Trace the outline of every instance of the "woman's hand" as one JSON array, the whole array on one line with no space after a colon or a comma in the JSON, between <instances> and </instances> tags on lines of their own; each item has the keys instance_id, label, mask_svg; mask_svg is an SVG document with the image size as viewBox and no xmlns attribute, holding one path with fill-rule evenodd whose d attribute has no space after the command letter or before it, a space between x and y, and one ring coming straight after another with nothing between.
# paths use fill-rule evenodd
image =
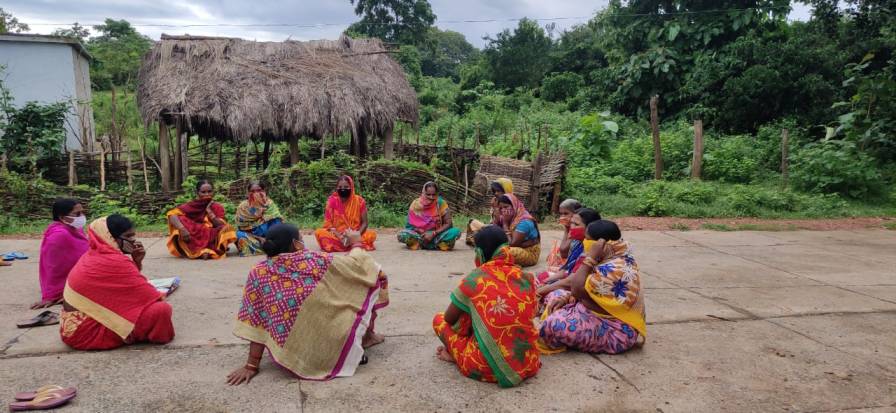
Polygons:
<instances>
[{"instance_id":1,"label":"woman's hand","mask_svg":"<svg viewBox=\"0 0 896 413\"><path fill-rule=\"evenodd\" d=\"M249 368L246 366L244 366L235 370L227 376L227 383L230 385L239 385L243 383L248 384L254 376L258 375L258 370Z\"/></svg>"},{"instance_id":2,"label":"woman's hand","mask_svg":"<svg viewBox=\"0 0 896 413\"><path fill-rule=\"evenodd\" d=\"M576 302L576 298L571 294L561 298L559 298L551 302L546 308L547 313L550 314L554 313L554 312L563 308L567 305L572 304Z\"/></svg>"},{"instance_id":3,"label":"woman's hand","mask_svg":"<svg viewBox=\"0 0 896 413\"><path fill-rule=\"evenodd\" d=\"M179 237L182 241L186 243L190 243L191 239L191 236L189 232L186 228L182 228L178 229Z\"/></svg>"},{"instance_id":4,"label":"woman's hand","mask_svg":"<svg viewBox=\"0 0 896 413\"><path fill-rule=\"evenodd\" d=\"M426 231L422 236L423 242L427 243L431 242L435 237L435 232L433 231Z\"/></svg>"},{"instance_id":5,"label":"woman's hand","mask_svg":"<svg viewBox=\"0 0 896 413\"><path fill-rule=\"evenodd\" d=\"M213 211L212 208L213 202L210 202L207 207L206 209L206 213L209 220L213 221L218 218L217 217Z\"/></svg>"},{"instance_id":6,"label":"woman's hand","mask_svg":"<svg viewBox=\"0 0 896 413\"><path fill-rule=\"evenodd\" d=\"M346 245L351 246L356 244L360 244L362 240L361 233L357 231L349 229L345 231L344 235L346 239Z\"/></svg>"},{"instance_id":7,"label":"woman's hand","mask_svg":"<svg viewBox=\"0 0 896 413\"><path fill-rule=\"evenodd\" d=\"M131 253L132 260L139 266L141 266L142 262L145 257L146 253L145 247L138 241L134 241L133 245L133 249Z\"/></svg>"}]
</instances>

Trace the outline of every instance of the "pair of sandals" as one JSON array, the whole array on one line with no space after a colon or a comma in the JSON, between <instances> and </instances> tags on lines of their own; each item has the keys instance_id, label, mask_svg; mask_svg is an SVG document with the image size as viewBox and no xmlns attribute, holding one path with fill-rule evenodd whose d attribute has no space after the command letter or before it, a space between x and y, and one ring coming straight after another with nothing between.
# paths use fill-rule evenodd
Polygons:
<instances>
[{"instance_id":1,"label":"pair of sandals","mask_svg":"<svg viewBox=\"0 0 896 413\"><path fill-rule=\"evenodd\" d=\"M16 411L46 410L61 406L69 402L77 396L77 389L73 387L63 387L56 385L46 385L34 391L17 393L14 397L17 401L9 404L9 411Z\"/></svg>"},{"instance_id":2,"label":"pair of sandals","mask_svg":"<svg viewBox=\"0 0 896 413\"><path fill-rule=\"evenodd\" d=\"M17 328L29 328L43 326L47 326L52 325L59 324L59 315L53 311L47 310L42 312L36 316L28 320L17 323Z\"/></svg>"},{"instance_id":3,"label":"pair of sandals","mask_svg":"<svg viewBox=\"0 0 896 413\"><path fill-rule=\"evenodd\" d=\"M21 252L13 251L15 252L10 252L2 255L2 260L5 261L9 261L22 260L29 259L27 255Z\"/></svg>"}]
</instances>

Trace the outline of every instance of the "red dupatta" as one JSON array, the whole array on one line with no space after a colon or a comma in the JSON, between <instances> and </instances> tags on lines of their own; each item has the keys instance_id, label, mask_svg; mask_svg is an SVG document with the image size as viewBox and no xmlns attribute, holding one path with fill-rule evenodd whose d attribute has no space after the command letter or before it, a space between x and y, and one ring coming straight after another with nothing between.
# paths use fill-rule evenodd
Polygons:
<instances>
[{"instance_id":1,"label":"red dupatta","mask_svg":"<svg viewBox=\"0 0 896 413\"><path fill-rule=\"evenodd\" d=\"M69 304L111 330L124 340L130 335L137 320L146 307L161 299L162 295L147 280L140 272L133 261L119 250L106 225L106 218L101 218L91 223L88 235L89 241L89 249L73 268L69 274L64 293L65 301Z\"/></svg>"}]
</instances>

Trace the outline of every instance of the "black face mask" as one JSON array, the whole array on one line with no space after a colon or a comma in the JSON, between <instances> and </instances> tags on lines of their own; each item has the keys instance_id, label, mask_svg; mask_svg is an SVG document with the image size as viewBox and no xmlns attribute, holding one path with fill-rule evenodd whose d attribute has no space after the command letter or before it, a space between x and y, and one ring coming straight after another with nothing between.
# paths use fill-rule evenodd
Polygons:
<instances>
[{"instance_id":1,"label":"black face mask","mask_svg":"<svg viewBox=\"0 0 896 413\"><path fill-rule=\"evenodd\" d=\"M349 189L338 189L337 192L341 198L346 198L351 194L351 190Z\"/></svg>"}]
</instances>

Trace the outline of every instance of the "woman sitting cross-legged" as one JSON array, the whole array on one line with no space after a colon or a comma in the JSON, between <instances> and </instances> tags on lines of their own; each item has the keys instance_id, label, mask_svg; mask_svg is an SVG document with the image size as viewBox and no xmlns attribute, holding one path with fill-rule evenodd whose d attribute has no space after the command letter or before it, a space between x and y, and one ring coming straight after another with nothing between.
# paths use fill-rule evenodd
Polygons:
<instances>
[{"instance_id":1,"label":"woman sitting cross-legged","mask_svg":"<svg viewBox=\"0 0 896 413\"><path fill-rule=\"evenodd\" d=\"M167 245L170 253L175 256L193 259L216 259L225 257L230 244L236 241L236 233L230 225L225 221L225 211L222 205L213 201L214 191L213 185L208 180L202 180L197 183L196 190L197 195L196 199L181 205L173 209L166 214L169 228L169 235Z\"/></svg>"},{"instance_id":2,"label":"woman sitting cross-legged","mask_svg":"<svg viewBox=\"0 0 896 413\"><path fill-rule=\"evenodd\" d=\"M257 255L263 253L261 246L265 239L268 230L275 225L282 222L282 217L276 204L266 195L265 186L258 181L252 181L248 186L248 199L241 202L236 211L235 221L238 229L236 233L238 250L241 256Z\"/></svg>"},{"instance_id":3,"label":"woman sitting cross-legged","mask_svg":"<svg viewBox=\"0 0 896 413\"><path fill-rule=\"evenodd\" d=\"M482 228L474 237L476 252L476 269L467 276L450 295L451 302L445 312L436 314L433 323L434 331L445 346L437 348L437 355L440 359L455 363L463 376L486 382L496 382L502 387L511 387L536 374L541 366L538 351L535 346L537 335L532 320L536 313L536 302L534 285L531 275L525 274L516 266L507 246L507 236L500 227L490 225Z\"/></svg>"},{"instance_id":4,"label":"woman sitting cross-legged","mask_svg":"<svg viewBox=\"0 0 896 413\"><path fill-rule=\"evenodd\" d=\"M510 241L510 253L514 258L515 263L523 267L533 266L537 264L540 256L540 233L534 217L529 213L518 198L512 194L505 194L498 199L499 209L501 213L501 223Z\"/></svg>"},{"instance_id":5,"label":"woman sitting cross-legged","mask_svg":"<svg viewBox=\"0 0 896 413\"><path fill-rule=\"evenodd\" d=\"M580 264L584 248L583 243L586 236L586 226L602 218L596 210L589 208L580 208L569 218L569 225L559 252L564 262L558 269L542 272L536 277L536 281L539 286L538 292L540 297L560 287L569 289L568 277L577 269ZM566 281L557 283L562 280Z\"/></svg>"},{"instance_id":6,"label":"woman sitting cross-legged","mask_svg":"<svg viewBox=\"0 0 896 413\"><path fill-rule=\"evenodd\" d=\"M89 249L73 268L69 274L64 293L63 310L60 317L60 332L62 341L73 348L80 350L106 350L133 343L146 342L161 344L170 342L175 336L172 321L172 308L164 299L164 295L151 285L141 273L145 249L135 237L136 233L132 222L123 216L115 214L93 221L89 228Z\"/></svg>"},{"instance_id":7,"label":"woman sitting cross-legged","mask_svg":"<svg viewBox=\"0 0 896 413\"><path fill-rule=\"evenodd\" d=\"M564 229L564 233L563 238L559 241L554 241L546 260L547 268L547 272L554 273L559 272L561 267L565 264L565 259L570 250L571 242L569 236L570 220L575 211L583 207L579 201L571 198L567 198L558 205L558 223L562 225Z\"/></svg>"},{"instance_id":8,"label":"woman sitting cross-legged","mask_svg":"<svg viewBox=\"0 0 896 413\"><path fill-rule=\"evenodd\" d=\"M490 201L490 215L491 221L487 224L473 218L468 222L466 230L466 244L470 246L474 246L474 239L475 233L485 226L491 224L501 226L501 215L498 203L499 198L506 194L512 194L514 189L512 181L508 178L498 178L489 183L489 190L493 196Z\"/></svg>"},{"instance_id":9,"label":"woman sitting cross-legged","mask_svg":"<svg viewBox=\"0 0 896 413\"><path fill-rule=\"evenodd\" d=\"M611 221L599 220L588 225L583 262L571 278L571 290L559 289L546 295L546 307L539 330L539 349L545 353L561 352L569 348L585 352L615 354L624 352L638 343L640 337L646 337L645 306L639 271L628 245L622 238L618 226Z\"/></svg>"},{"instance_id":10,"label":"woman sitting cross-legged","mask_svg":"<svg viewBox=\"0 0 896 413\"><path fill-rule=\"evenodd\" d=\"M374 245L377 235L373 230L368 229L368 212L366 202L362 196L356 194L353 179L346 175L338 177L336 190L330 195L326 203L323 227L315 230L315 236L321 249L327 252L343 252L351 250L351 245L348 241L346 235L347 231L358 231L361 235L361 242L364 249L370 251L375 249Z\"/></svg>"},{"instance_id":11,"label":"woman sitting cross-legged","mask_svg":"<svg viewBox=\"0 0 896 413\"><path fill-rule=\"evenodd\" d=\"M53 220L45 230L40 248L39 277L41 292L41 300L31 305L31 309L47 308L54 305L61 304L64 289L69 272L72 268L88 249L88 240L84 233L84 228L86 221L83 207L78 201L71 199L60 199L55 202L52 207Z\"/></svg>"},{"instance_id":12,"label":"woman sitting cross-legged","mask_svg":"<svg viewBox=\"0 0 896 413\"><path fill-rule=\"evenodd\" d=\"M360 234L355 231L347 231L351 253L337 255L306 250L297 226L284 223L271 228L262 246L268 258L252 268L245 285L234 334L250 342L248 358L244 366L232 372L227 378L228 384L235 385L250 381L258 372L260 360L266 348L275 363L302 379L323 380L354 375L357 366L365 361L364 348L383 343L384 337L374 332L374 324L378 310L388 305L387 281L379 266L364 248Z\"/></svg>"},{"instance_id":13,"label":"woman sitting cross-legged","mask_svg":"<svg viewBox=\"0 0 896 413\"><path fill-rule=\"evenodd\" d=\"M421 248L432 250L436 249L444 251L451 250L460 234L460 230L453 227L452 218L447 203L438 193L438 186L431 181L424 184L421 196L413 201L409 207L408 220L405 229L398 233L398 241L406 244L409 249L416 250Z\"/></svg>"}]
</instances>

